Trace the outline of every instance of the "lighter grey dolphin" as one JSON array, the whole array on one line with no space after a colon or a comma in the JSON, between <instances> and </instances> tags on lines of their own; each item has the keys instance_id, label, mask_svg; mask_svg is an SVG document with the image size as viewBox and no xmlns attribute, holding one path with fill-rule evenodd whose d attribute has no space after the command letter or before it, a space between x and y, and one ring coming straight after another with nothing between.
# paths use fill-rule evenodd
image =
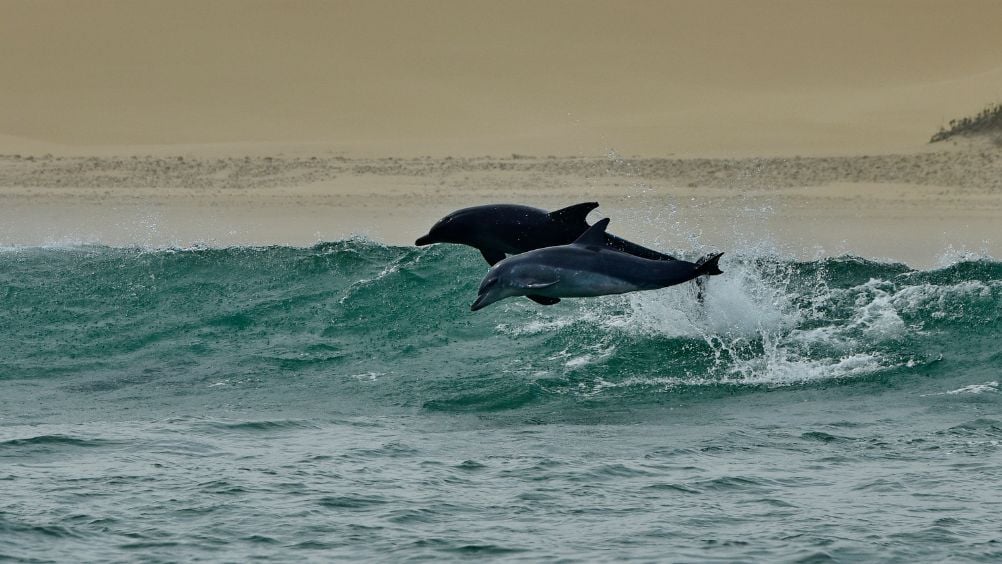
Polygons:
<instances>
[{"instance_id":1,"label":"lighter grey dolphin","mask_svg":"<svg viewBox=\"0 0 1002 564\"><path fill-rule=\"evenodd\" d=\"M680 260L670 261L648 260L605 247L605 231L610 219L603 219L592 226L571 244L538 249L504 259L492 267L481 283L476 301L471 305L471 312L508 297L532 295L539 304L550 305L560 302L560 298L589 297L657 289L683 283L701 276L722 274L717 264L722 253L709 256L695 263Z\"/></svg>"}]
</instances>

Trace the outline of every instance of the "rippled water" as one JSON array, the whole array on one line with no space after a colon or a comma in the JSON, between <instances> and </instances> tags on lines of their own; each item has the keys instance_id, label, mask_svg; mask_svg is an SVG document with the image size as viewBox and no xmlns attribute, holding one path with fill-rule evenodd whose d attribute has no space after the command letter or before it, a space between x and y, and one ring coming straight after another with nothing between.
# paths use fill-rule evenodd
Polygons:
<instances>
[{"instance_id":1,"label":"rippled water","mask_svg":"<svg viewBox=\"0 0 1002 564\"><path fill-rule=\"evenodd\" d=\"M101 247L8 249L0 255L0 560L322 560L346 558L439 559L472 556L535 561L569 559L998 561L1002 556L1002 400L1002 264L988 260L963 261L929 272L848 257L803 263L755 253L726 255L701 307L685 287L540 307L526 300L506 300L474 314L468 310L485 267L474 251L444 246L417 249L353 240L300 249L279 247L188 250L117 249Z\"/></svg>"}]
</instances>

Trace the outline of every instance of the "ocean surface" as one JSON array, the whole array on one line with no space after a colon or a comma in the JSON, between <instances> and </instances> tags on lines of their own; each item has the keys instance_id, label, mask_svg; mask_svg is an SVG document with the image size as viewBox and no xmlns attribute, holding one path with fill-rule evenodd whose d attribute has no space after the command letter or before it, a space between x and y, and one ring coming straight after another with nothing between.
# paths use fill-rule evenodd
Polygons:
<instances>
[{"instance_id":1,"label":"ocean surface","mask_svg":"<svg viewBox=\"0 0 1002 564\"><path fill-rule=\"evenodd\" d=\"M688 286L596 299L567 300L551 308L512 298L472 314L468 309L486 268L476 251L444 244L421 249L350 240L305 248L129 249L92 246L0 250L0 561L229 561L430 560L590 561L999 562L1002 549L1002 263L985 259L953 260L929 271L847 257L800 262L766 253L728 251L700 306Z\"/></svg>"}]
</instances>

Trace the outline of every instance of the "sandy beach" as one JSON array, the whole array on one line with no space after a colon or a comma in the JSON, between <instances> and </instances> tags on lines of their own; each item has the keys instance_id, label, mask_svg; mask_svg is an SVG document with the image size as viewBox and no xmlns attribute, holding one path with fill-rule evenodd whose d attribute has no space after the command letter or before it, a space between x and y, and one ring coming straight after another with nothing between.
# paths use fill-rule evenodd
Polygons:
<instances>
[{"instance_id":1,"label":"sandy beach","mask_svg":"<svg viewBox=\"0 0 1002 564\"><path fill-rule=\"evenodd\" d=\"M333 156L212 158L191 155L99 157L0 156L0 245L13 246L85 244L166 246L306 245L358 235L389 244L408 245L445 212L486 202L520 202L551 209L590 199L603 204L591 217L612 216L617 233L674 251L708 247L725 250L777 252L803 258L847 254L932 266L966 252L984 255L999 254L998 224L1002 217L1002 152L969 147L960 150L852 157L697 159L624 158L617 156L587 158L477 157L359 159Z\"/></svg>"}]
</instances>

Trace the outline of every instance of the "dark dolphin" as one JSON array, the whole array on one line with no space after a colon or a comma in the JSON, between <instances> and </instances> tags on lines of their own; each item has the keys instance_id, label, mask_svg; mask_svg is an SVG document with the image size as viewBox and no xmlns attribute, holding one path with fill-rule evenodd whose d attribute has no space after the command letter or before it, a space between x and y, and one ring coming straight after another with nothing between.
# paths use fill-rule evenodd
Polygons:
<instances>
[{"instance_id":1,"label":"dark dolphin","mask_svg":"<svg viewBox=\"0 0 1002 564\"><path fill-rule=\"evenodd\" d=\"M417 239L415 244L419 246L435 243L451 243L468 245L478 249L489 264L493 266L509 255L519 254L533 250L572 243L589 228L585 217L600 204L593 202L585 202L551 212L529 206L505 204L485 205L461 209L450 214L436 223L427 234ZM609 234L604 234L603 245L636 256L652 260L673 261L677 258L641 246Z\"/></svg>"},{"instance_id":2,"label":"dark dolphin","mask_svg":"<svg viewBox=\"0 0 1002 564\"><path fill-rule=\"evenodd\" d=\"M481 283L476 301L470 307L475 311L502 299L513 296L527 296L544 305L556 304L564 297L588 297L656 289L683 283L704 275L722 274L717 264L722 253L711 255L695 263L680 260L660 261L642 258L609 248L606 244L605 231L610 219L602 219L571 244L539 249L510 257L493 266Z\"/></svg>"}]
</instances>

